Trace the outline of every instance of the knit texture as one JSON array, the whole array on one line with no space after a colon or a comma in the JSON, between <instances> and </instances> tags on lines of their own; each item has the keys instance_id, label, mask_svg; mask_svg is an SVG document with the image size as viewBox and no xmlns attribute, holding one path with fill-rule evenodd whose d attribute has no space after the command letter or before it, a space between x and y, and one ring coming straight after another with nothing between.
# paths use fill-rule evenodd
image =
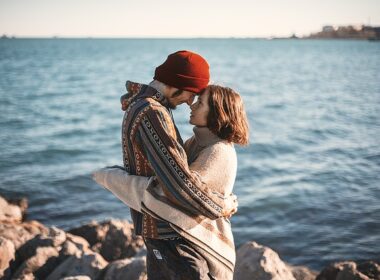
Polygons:
<instances>
[{"instance_id":1,"label":"knit texture","mask_svg":"<svg viewBox=\"0 0 380 280\"><path fill-rule=\"evenodd\" d=\"M155 71L154 79L159 81L165 84L176 88L193 92L199 94L208 86L210 76L209 71L209 66L207 62L203 57L196 53L184 50L183 51L179 51L169 55L164 63L157 67Z\"/></svg>"}]
</instances>

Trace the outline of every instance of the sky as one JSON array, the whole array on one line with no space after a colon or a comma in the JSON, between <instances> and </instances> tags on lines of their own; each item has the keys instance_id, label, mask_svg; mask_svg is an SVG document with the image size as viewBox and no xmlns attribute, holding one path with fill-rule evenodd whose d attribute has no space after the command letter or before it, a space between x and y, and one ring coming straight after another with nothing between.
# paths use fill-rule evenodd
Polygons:
<instances>
[{"instance_id":1,"label":"sky","mask_svg":"<svg viewBox=\"0 0 380 280\"><path fill-rule=\"evenodd\" d=\"M163 37L167 38L176 37L184 38L201 37L256 37L289 36L294 33L298 36L306 35L321 30L323 25L352 25L368 24L380 26L380 0L226 0L194 0L188 1L170 0L20 0L0 0L0 34L19 37L133 37Z\"/></svg>"}]
</instances>

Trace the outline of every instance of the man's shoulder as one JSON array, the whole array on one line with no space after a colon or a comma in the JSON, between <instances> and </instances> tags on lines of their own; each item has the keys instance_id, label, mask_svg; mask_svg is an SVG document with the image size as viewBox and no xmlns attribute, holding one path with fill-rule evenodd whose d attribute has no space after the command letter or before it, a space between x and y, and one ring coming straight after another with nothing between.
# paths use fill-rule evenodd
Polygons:
<instances>
[{"instance_id":1,"label":"man's shoulder","mask_svg":"<svg viewBox=\"0 0 380 280\"><path fill-rule=\"evenodd\" d=\"M149 97L144 97L146 98L140 98L135 101L133 105L132 103L131 109L137 110L139 111L143 111L151 113L164 113L169 114L169 110L164 106L154 99Z\"/></svg>"},{"instance_id":2,"label":"man's shoulder","mask_svg":"<svg viewBox=\"0 0 380 280\"><path fill-rule=\"evenodd\" d=\"M133 104L131 106L129 114L135 115L134 120L141 120L145 118L151 122L156 123L157 121L161 123L165 126L172 126L172 119L169 110L164 106L157 101L152 98L145 98L139 99Z\"/></svg>"}]
</instances>

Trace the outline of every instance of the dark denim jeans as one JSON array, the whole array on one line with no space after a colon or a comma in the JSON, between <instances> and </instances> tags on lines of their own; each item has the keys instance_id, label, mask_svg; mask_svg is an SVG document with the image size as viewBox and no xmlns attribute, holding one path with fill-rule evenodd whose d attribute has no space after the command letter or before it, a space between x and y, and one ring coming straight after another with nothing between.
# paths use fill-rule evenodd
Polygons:
<instances>
[{"instance_id":1,"label":"dark denim jeans","mask_svg":"<svg viewBox=\"0 0 380 280\"><path fill-rule=\"evenodd\" d=\"M206 260L184 239L180 238L181 239L169 240L149 239L145 239L145 244L147 248L147 270L148 280L191 280L206 279L204 280L215 279L210 275Z\"/></svg>"}]
</instances>

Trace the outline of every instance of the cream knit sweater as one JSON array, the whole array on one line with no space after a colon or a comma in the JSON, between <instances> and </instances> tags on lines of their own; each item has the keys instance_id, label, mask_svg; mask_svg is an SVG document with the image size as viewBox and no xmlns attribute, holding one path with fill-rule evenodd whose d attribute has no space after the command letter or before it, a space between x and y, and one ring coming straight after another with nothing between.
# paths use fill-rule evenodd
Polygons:
<instances>
[{"instance_id":1,"label":"cream knit sweater","mask_svg":"<svg viewBox=\"0 0 380 280\"><path fill-rule=\"evenodd\" d=\"M211 274L217 279L232 279L236 256L233 237L229 220L225 218L212 220L201 215L191 216L179 209L166 198L161 186L154 183L154 177L144 177L131 175L118 168L105 168L95 171L93 175L95 181L110 191L131 208L141 212L146 212L157 218L168 221L173 228L193 245L207 260ZM231 196L237 168L237 159L235 150L233 145L219 138L206 128L194 127L194 134L185 144L185 149L190 163L190 169L198 174L203 182L204 189L210 197L216 197L225 203L226 208L231 207L233 196Z\"/></svg>"}]
</instances>

